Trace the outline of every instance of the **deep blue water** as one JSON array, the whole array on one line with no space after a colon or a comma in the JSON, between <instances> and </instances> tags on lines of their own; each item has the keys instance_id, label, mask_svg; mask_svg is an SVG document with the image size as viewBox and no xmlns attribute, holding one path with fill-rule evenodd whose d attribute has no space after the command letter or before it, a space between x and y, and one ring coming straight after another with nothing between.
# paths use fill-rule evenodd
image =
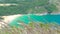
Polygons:
<instances>
[{"instance_id":1,"label":"deep blue water","mask_svg":"<svg viewBox=\"0 0 60 34\"><path fill-rule=\"evenodd\" d=\"M19 26L17 23L19 22L23 22L23 23L27 24L32 21L37 23L40 22L46 23L49 22L47 23L55 22L59 24L60 24L60 15L41 15L43 16L39 15L41 16L37 15L25 15L18 17L8 24L12 25L10 26L16 26L14 25Z\"/></svg>"}]
</instances>

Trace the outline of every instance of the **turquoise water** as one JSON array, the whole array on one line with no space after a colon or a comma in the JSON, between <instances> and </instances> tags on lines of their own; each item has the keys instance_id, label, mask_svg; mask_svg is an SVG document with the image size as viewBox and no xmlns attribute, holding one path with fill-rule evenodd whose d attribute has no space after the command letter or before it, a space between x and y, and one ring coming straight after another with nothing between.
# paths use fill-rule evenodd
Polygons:
<instances>
[{"instance_id":1,"label":"turquoise water","mask_svg":"<svg viewBox=\"0 0 60 34\"><path fill-rule=\"evenodd\" d=\"M59 24L60 24L60 15L41 15L43 16L39 15L41 16L37 15L25 15L18 17L8 24L10 24L10 26L19 26L18 22L19 24L19 22L22 23L22 22L26 24L27 24L32 21L37 23L40 22L46 23L49 22L47 23L55 22Z\"/></svg>"}]
</instances>

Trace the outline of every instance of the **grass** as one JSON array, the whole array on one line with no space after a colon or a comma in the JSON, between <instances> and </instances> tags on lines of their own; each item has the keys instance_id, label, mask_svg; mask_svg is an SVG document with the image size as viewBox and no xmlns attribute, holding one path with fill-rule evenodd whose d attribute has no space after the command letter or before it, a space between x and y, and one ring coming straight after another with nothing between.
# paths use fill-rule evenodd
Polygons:
<instances>
[{"instance_id":1,"label":"grass","mask_svg":"<svg viewBox=\"0 0 60 34\"><path fill-rule=\"evenodd\" d=\"M16 28L15 26L12 27L8 25L7 26L5 25L6 26L1 28L3 29L0 29L0 34L60 34L60 26L58 24L54 23L47 23L45 24L41 22L39 23L37 23L31 22L27 25L23 23L19 24L25 28L19 28L21 27Z\"/></svg>"}]
</instances>

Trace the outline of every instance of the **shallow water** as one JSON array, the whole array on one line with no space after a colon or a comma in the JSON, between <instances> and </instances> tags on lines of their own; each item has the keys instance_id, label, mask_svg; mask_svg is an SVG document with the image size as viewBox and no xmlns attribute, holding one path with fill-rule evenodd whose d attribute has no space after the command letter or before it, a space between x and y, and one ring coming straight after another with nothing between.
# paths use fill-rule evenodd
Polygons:
<instances>
[{"instance_id":1,"label":"shallow water","mask_svg":"<svg viewBox=\"0 0 60 34\"><path fill-rule=\"evenodd\" d=\"M36 22L41 22L45 23L49 22L47 23L56 22L58 24L60 24L60 18L59 20L60 16L60 15L41 15L43 16L39 15L41 16L37 15L24 15L19 17L18 17L9 23L11 27L12 26L19 26L18 23L20 22L21 23L22 22L26 24L27 24L32 21L38 23Z\"/></svg>"}]
</instances>

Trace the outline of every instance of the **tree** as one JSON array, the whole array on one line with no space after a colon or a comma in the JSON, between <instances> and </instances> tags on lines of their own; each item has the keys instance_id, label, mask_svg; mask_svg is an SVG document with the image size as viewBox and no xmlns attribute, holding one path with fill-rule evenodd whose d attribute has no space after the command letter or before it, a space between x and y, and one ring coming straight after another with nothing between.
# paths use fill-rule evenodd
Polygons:
<instances>
[{"instance_id":1,"label":"tree","mask_svg":"<svg viewBox=\"0 0 60 34\"><path fill-rule=\"evenodd\" d=\"M46 11L47 9L48 14L50 14L54 11L57 11L58 10L56 6L57 5L52 4L48 4L50 5L45 6Z\"/></svg>"},{"instance_id":2,"label":"tree","mask_svg":"<svg viewBox=\"0 0 60 34\"><path fill-rule=\"evenodd\" d=\"M46 12L46 10L49 14L50 13L57 10L57 8L55 4L54 3L50 3L49 0L17 0L19 1L15 0L6 0L8 1L4 1L5 5L7 3L13 4L17 4L18 5L5 6L0 6L0 16L7 15L22 14L23 14L36 13L34 14L39 13ZM3 3L3 2L2 2L2 3Z\"/></svg>"}]
</instances>

